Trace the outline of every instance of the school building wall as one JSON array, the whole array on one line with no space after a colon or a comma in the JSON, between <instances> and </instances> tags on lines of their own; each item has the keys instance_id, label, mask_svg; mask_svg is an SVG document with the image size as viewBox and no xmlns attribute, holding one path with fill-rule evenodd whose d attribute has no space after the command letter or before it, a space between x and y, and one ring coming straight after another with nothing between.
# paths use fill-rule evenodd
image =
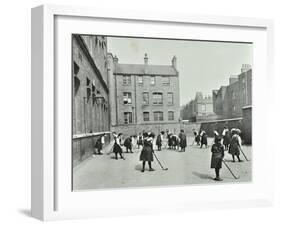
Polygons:
<instances>
[{"instance_id":1,"label":"school building wall","mask_svg":"<svg viewBox=\"0 0 281 226\"><path fill-rule=\"evenodd\" d=\"M93 148L96 141L104 132L108 132L110 130L109 101L109 95L106 65L106 47L104 43L106 43L106 39L94 36L89 36L85 37L78 35L73 35L72 44L73 65L72 76L73 81L72 104L72 121L73 143L72 151L73 157L73 166L75 166L93 153Z\"/></svg>"}]
</instances>

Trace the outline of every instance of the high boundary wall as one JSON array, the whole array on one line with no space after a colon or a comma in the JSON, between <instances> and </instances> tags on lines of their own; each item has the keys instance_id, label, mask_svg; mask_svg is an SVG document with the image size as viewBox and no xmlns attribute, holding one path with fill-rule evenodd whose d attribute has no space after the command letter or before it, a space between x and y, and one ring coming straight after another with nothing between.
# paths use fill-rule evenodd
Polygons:
<instances>
[{"instance_id":1,"label":"high boundary wall","mask_svg":"<svg viewBox=\"0 0 281 226\"><path fill-rule=\"evenodd\" d=\"M84 135L84 134L79 136L79 135L73 137L72 150L72 163L73 167L77 166L78 165L83 161L88 158L96 152L95 148L95 144L97 140L101 137L101 135L105 134L105 146L109 144L113 139L111 132L102 132L100 133L91 133Z\"/></svg>"},{"instance_id":2,"label":"high boundary wall","mask_svg":"<svg viewBox=\"0 0 281 226\"><path fill-rule=\"evenodd\" d=\"M148 124L144 124L138 125L140 124L130 124L115 126L114 125L111 129L112 133L114 131L117 133L122 133L124 138L130 136L138 135L138 134L144 132L142 131L151 132L155 132L153 133L158 134L162 131L164 131L168 130L173 133L178 134L180 131L180 123L178 122L174 123L160 123Z\"/></svg>"}]
</instances>

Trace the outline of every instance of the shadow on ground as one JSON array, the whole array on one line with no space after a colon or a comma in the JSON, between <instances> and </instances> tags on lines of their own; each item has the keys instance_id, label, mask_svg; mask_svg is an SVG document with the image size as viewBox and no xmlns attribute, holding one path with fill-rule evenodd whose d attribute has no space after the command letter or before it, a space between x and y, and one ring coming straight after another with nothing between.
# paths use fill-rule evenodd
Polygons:
<instances>
[{"instance_id":1,"label":"shadow on ground","mask_svg":"<svg viewBox=\"0 0 281 226\"><path fill-rule=\"evenodd\" d=\"M135 170L140 171L142 170L142 164L138 164L135 166Z\"/></svg>"},{"instance_id":2,"label":"shadow on ground","mask_svg":"<svg viewBox=\"0 0 281 226\"><path fill-rule=\"evenodd\" d=\"M213 178L209 175L197 172L194 172L193 170L192 174L200 178L201 179L203 179L208 180L206 179L210 180L213 180Z\"/></svg>"}]
</instances>

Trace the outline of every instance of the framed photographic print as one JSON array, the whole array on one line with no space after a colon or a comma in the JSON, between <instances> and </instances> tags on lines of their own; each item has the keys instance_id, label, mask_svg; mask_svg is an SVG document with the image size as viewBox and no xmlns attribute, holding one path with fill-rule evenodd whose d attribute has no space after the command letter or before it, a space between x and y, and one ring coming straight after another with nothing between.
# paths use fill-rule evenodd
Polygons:
<instances>
[{"instance_id":1,"label":"framed photographic print","mask_svg":"<svg viewBox=\"0 0 281 226\"><path fill-rule=\"evenodd\" d=\"M262 19L184 15L166 13L128 12L59 6L45 5L32 9L32 216L44 220L138 214L216 208L227 208L269 205L273 202L272 179L266 175L272 168L273 151L266 148L268 142L266 121L268 117L267 110L271 106L270 98L273 81L272 69L272 21Z\"/></svg>"}]
</instances>

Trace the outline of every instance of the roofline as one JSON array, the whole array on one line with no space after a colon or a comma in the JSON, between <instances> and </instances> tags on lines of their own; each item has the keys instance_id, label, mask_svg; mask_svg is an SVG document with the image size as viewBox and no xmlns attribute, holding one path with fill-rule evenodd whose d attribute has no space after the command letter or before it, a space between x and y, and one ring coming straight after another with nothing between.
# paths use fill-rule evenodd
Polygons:
<instances>
[{"instance_id":1,"label":"roofline","mask_svg":"<svg viewBox=\"0 0 281 226\"><path fill-rule=\"evenodd\" d=\"M73 36L76 40L79 45L82 49L90 64L93 69L97 75L104 89L106 90L107 94L109 93L109 89L101 74L100 70L97 67L93 59L90 54L84 41L80 35L73 34Z\"/></svg>"},{"instance_id":2,"label":"roofline","mask_svg":"<svg viewBox=\"0 0 281 226\"><path fill-rule=\"evenodd\" d=\"M118 73L114 72L113 74L117 76L118 75L136 75L151 76L161 76L165 77L166 76L177 77L179 76L177 72L177 74L154 74L148 73L150 74L142 73Z\"/></svg>"}]
</instances>

